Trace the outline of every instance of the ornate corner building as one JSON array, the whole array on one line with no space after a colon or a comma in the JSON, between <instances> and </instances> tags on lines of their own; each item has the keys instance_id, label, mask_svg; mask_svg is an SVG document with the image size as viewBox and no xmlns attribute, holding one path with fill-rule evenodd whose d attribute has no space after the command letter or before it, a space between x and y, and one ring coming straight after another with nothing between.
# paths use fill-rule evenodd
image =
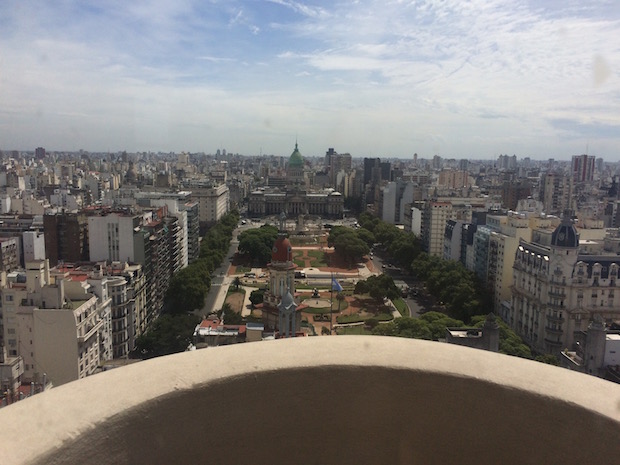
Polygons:
<instances>
[{"instance_id":1,"label":"ornate corner building","mask_svg":"<svg viewBox=\"0 0 620 465\"><path fill-rule=\"evenodd\" d=\"M575 335L586 330L591 320L598 318L608 323L620 319L620 256L614 253L590 254L580 250L579 235L569 214L565 212L563 220L551 236L550 244L543 244L521 240L515 256L511 304L502 308L501 313L505 321L537 351L558 355L565 349L572 349L576 342Z\"/></svg>"}]
</instances>

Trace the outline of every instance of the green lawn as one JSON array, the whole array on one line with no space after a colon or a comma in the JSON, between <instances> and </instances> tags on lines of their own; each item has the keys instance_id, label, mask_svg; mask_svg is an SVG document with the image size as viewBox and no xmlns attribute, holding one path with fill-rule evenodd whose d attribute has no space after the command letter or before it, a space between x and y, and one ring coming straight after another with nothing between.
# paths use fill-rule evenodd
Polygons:
<instances>
[{"instance_id":1,"label":"green lawn","mask_svg":"<svg viewBox=\"0 0 620 465\"><path fill-rule=\"evenodd\" d=\"M323 251L317 250L310 250L306 252L311 259L310 263L312 267L323 267L327 266L327 263L325 259L325 254Z\"/></svg>"},{"instance_id":2,"label":"green lawn","mask_svg":"<svg viewBox=\"0 0 620 465\"><path fill-rule=\"evenodd\" d=\"M341 315L337 317L336 322L342 324L363 322L369 319L375 319L379 321L389 321L393 319L393 315L386 313L380 313L376 315L363 316L359 314L347 315Z\"/></svg>"},{"instance_id":3,"label":"green lawn","mask_svg":"<svg viewBox=\"0 0 620 465\"><path fill-rule=\"evenodd\" d=\"M240 293L244 295L245 297L246 290L242 288L238 288L240 289L236 290L234 284L231 284L227 292L226 298L227 297L234 293Z\"/></svg>"},{"instance_id":4,"label":"green lawn","mask_svg":"<svg viewBox=\"0 0 620 465\"><path fill-rule=\"evenodd\" d=\"M337 335L371 335L372 332L362 325L354 326L337 328Z\"/></svg>"},{"instance_id":5,"label":"green lawn","mask_svg":"<svg viewBox=\"0 0 620 465\"><path fill-rule=\"evenodd\" d=\"M337 317L336 321L341 324L354 323L363 322L367 318L365 318L358 314L355 314L351 315L341 315Z\"/></svg>"},{"instance_id":6,"label":"green lawn","mask_svg":"<svg viewBox=\"0 0 620 465\"><path fill-rule=\"evenodd\" d=\"M246 273L251 272L252 269L250 267L244 266L236 266L236 269L235 274Z\"/></svg>"},{"instance_id":7,"label":"green lawn","mask_svg":"<svg viewBox=\"0 0 620 465\"><path fill-rule=\"evenodd\" d=\"M409 311L406 303L403 299L399 297L399 298L393 300L394 305L403 317L408 316L409 316Z\"/></svg>"},{"instance_id":8,"label":"green lawn","mask_svg":"<svg viewBox=\"0 0 620 465\"><path fill-rule=\"evenodd\" d=\"M323 294L326 290L330 290L329 289L328 285L319 285L313 284L315 285L307 284L297 283L295 287L297 289L313 289L315 288L320 291L323 291L322 295L321 293L321 298L325 297L324 296Z\"/></svg>"}]
</instances>

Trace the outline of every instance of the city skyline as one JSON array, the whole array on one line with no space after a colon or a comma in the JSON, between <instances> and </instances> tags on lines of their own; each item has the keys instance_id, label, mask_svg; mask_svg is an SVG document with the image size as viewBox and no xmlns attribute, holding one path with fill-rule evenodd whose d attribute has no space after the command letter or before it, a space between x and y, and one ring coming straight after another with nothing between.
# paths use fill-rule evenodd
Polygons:
<instances>
[{"instance_id":1,"label":"city skyline","mask_svg":"<svg viewBox=\"0 0 620 465\"><path fill-rule=\"evenodd\" d=\"M304 156L321 156L329 146L357 157L431 157L489 159L505 153L521 158L570 160L570 156L585 153L613 162L620 160L620 123L617 110L620 99L620 54L614 40L620 32L620 7L614 3L481 1L405 2L355 1L326 6L319 2L297 2L289 0L205 2L187 0L172 3L161 1L135 3L66 1L55 5L27 0L0 11L1 24L0 129L3 147L29 151L40 145L52 150L214 152L218 146L234 153L289 155L297 139Z\"/></svg>"}]
</instances>

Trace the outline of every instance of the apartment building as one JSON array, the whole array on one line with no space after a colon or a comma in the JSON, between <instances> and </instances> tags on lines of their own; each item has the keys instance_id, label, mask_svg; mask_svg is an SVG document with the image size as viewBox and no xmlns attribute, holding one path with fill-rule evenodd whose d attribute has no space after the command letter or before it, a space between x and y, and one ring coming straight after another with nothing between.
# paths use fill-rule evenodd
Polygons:
<instances>
[{"instance_id":1,"label":"apartment building","mask_svg":"<svg viewBox=\"0 0 620 465\"><path fill-rule=\"evenodd\" d=\"M7 287L1 291L3 305L4 337L10 356L22 356L24 363L24 381L40 382L44 376L56 386L95 373L102 362L112 359L111 318L110 303L105 285L100 288L101 298L96 295L91 284L85 281L73 282L65 276L57 274L51 277L48 261L28 262L25 273L11 273L7 278Z\"/></svg>"}]
</instances>

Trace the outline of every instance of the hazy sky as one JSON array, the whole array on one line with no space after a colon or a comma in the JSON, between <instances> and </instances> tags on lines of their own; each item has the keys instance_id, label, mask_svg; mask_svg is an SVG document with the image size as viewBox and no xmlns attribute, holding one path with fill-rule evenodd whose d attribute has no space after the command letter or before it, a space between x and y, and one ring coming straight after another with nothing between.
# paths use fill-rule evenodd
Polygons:
<instances>
[{"instance_id":1,"label":"hazy sky","mask_svg":"<svg viewBox=\"0 0 620 465\"><path fill-rule=\"evenodd\" d=\"M302 155L322 155L329 147L358 156L411 157L415 151L421 157L494 158L501 154L562 159L587 151L608 161L620 160L620 1L531 0L325 1L254 0L54 1L0 0L0 148L30 150L42 145L49 150L203 151L212 154L218 147L245 154L290 154L297 138Z\"/></svg>"}]
</instances>

